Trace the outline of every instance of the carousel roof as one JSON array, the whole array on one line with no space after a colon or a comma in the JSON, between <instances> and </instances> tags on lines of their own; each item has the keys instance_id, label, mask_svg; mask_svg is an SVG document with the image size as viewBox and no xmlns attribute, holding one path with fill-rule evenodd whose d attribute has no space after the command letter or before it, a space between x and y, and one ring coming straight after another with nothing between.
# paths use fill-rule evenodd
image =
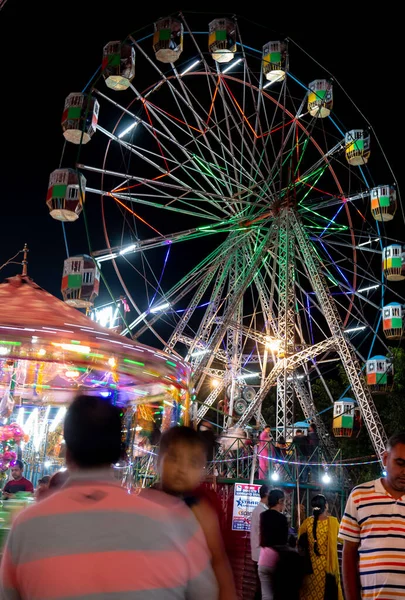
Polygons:
<instances>
[{"instance_id":1,"label":"carousel roof","mask_svg":"<svg viewBox=\"0 0 405 600\"><path fill-rule=\"evenodd\" d=\"M188 365L181 360L156 349L133 341L101 326L83 314L47 292L26 276L18 275L0 283L0 363L34 361L46 366L48 372L52 365L60 365L58 377L62 376L66 382L65 388L71 390L76 389L108 388L125 390L131 395L135 394L137 386L148 386L147 397L157 385L164 387L171 386L188 391L190 383L190 371ZM57 380L49 376L51 388L59 388Z\"/></svg>"},{"instance_id":2,"label":"carousel roof","mask_svg":"<svg viewBox=\"0 0 405 600\"><path fill-rule=\"evenodd\" d=\"M62 328L68 326L89 329L93 329L95 333L107 334L114 338L118 338L122 341L122 337L104 328L90 319L86 316L49 293L35 283L31 278L19 275L6 279L0 286L0 326L12 326L23 329L34 328L48 329L53 327Z\"/></svg>"}]
</instances>

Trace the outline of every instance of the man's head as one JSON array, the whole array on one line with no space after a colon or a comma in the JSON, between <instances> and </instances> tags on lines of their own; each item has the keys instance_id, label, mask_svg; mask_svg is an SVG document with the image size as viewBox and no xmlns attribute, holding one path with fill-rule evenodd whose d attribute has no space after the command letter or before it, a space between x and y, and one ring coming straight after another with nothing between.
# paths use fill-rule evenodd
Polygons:
<instances>
[{"instance_id":1,"label":"man's head","mask_svg":"<svg viewBox=\"0 0 405 600\"><path fill-rule=\"evenodd\" d=\"M44 476L38 480L38 488L48 488L51 477L49 476Z\"/></svg>"},{"instance_id":2,"label":"man's head","mask_svg":"<svg viewBox=\"0 0 405 600\"><path fill-rule=\"evenodd\" d=\"M96 396L87 396L83 395L77 397L68 409L65 419L64 430L64 435L66 443L66 459L70 469L81 468L87 469L105 467L117 462L120 457L121 451L121 414L119 409L107 400Z\"/></svg>"},{"instance_id":3,"label":"man's head","mask_svg":"<svg viewBox=\"0 0 405 600\"><path fill-rule=\"evenodd\" d=\"M274 489L270 491L268 498L268 505L270 509L276 510L280 512L282 512L284 508L285 495L283 491L278 489Z\"/></svg>"},{"instance_id":4,"label":"man's head","mask_svg":"<svg viewBox=\"0 0 405 600\"><path fill-rule=\"evenodd\" d=\"M265 484L260 487L259 492L261 501L267 500L269 493L269 486Z\"/></svg>"},{"instance_id":5,"label":"man's head","mask_svg":"<svg viewBox=\"0 0 405 600\"><path fill-rule=\"evenodd\" d=\"M309 431L311 433L315 433L317 432L316 427L317 426L313 423L310 423L309 428L308 432Z\"/></svg>"},{"instance_id":6,"label":"man's head","mask_svg":"<svg viewBox=\"0 0 405 600\"><path fill-rule=\"evenodd\" d=\"M296 436L301 436L303 435L303 431L301 429L297 429L295 433Z\"/></svg>"},{"instance_id":7,"label":"man's head","mask_svg":"<svg viewBox=\"0 0 405 600\"><path fill-rule=\"evenodd\" d=\"M386 479L389 486L395 491L405 493L405 432L401 432L394 435L389 439L386 450L383 455L383 463L387 474Z\"/></svg>"},{"instance_id":8,"label":"man's head","mask_svg":"<svg viewBox=\"0 0 405 600\"><path fill-rule=\"evenodd\" d=\"M173 427L162 435L160 443L158 462L158 468L163 490L173 494L181 494L192 491L197 488L204 476L204 471L207 459L207 446L203 437L191 428L182 426L180 427Z\"/></svg>"},{"instance_id":9,"label":"man's head","mask_svg":"<svg viewBox=\"0 0 405 600\"><path fill-rule=\"evenodd\" d=\"M22 461L18 460L16 460L14 464L14 465L11 466L11 474L14 480L18 480L22 478L23 466L23 465Z\"/></svg>"}]
</instances>

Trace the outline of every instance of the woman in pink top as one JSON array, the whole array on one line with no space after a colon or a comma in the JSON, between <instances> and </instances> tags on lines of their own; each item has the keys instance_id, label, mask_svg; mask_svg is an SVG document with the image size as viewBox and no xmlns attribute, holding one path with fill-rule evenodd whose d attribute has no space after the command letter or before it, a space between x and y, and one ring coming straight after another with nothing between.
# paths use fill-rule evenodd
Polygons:
<instances>
[{"instance_id":1,"label":"woman in pink top","mask_svg":"<svg viewBox=\"0 0 405 600\"><path fill-rule=\"evenodd\" d=\"M269 470L269 443L272 439L270 426L266 426L262 432L259 437L260 442L259 442L257 451L259 458L259 479L267 479Z\"/></svg>"}]
</instances>

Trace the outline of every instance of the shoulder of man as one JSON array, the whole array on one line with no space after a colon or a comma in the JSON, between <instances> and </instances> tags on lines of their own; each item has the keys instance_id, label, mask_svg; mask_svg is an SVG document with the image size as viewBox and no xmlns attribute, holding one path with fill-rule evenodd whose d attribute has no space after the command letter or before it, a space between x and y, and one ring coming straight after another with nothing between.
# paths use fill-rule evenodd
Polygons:
<instances>
[{"instance_id":1,"label":"shoulder of man","mask_svg":"<svg viewBox=\"0 0 405 600\"><path fill-rule=\"evenodd\" d=\"M375 487L376 480L371 480L358 485L353 488L350 493L349 498L350 499L356 494L359 492L365 492L365 493L373 491Z\"/></svg>"}]
</instances>

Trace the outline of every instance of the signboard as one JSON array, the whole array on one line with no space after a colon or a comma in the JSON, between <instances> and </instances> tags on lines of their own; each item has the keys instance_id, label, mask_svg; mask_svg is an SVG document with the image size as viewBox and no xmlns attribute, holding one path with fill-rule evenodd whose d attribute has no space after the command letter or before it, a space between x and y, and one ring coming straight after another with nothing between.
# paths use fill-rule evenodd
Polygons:
<instances>
[{"instance_id":1,"label":"signboard","mask_svg":"<svg viewBox=\"0 0 405 600\"><path fill-rule=\"evenodd\" d=\"M250 531L251 517L252 512L260 501L260 496L259 492L261 485L243 484L236 483L234 486L234 504L233 509L232 530L246 531Z\"/></svg>"}]
</instances>

